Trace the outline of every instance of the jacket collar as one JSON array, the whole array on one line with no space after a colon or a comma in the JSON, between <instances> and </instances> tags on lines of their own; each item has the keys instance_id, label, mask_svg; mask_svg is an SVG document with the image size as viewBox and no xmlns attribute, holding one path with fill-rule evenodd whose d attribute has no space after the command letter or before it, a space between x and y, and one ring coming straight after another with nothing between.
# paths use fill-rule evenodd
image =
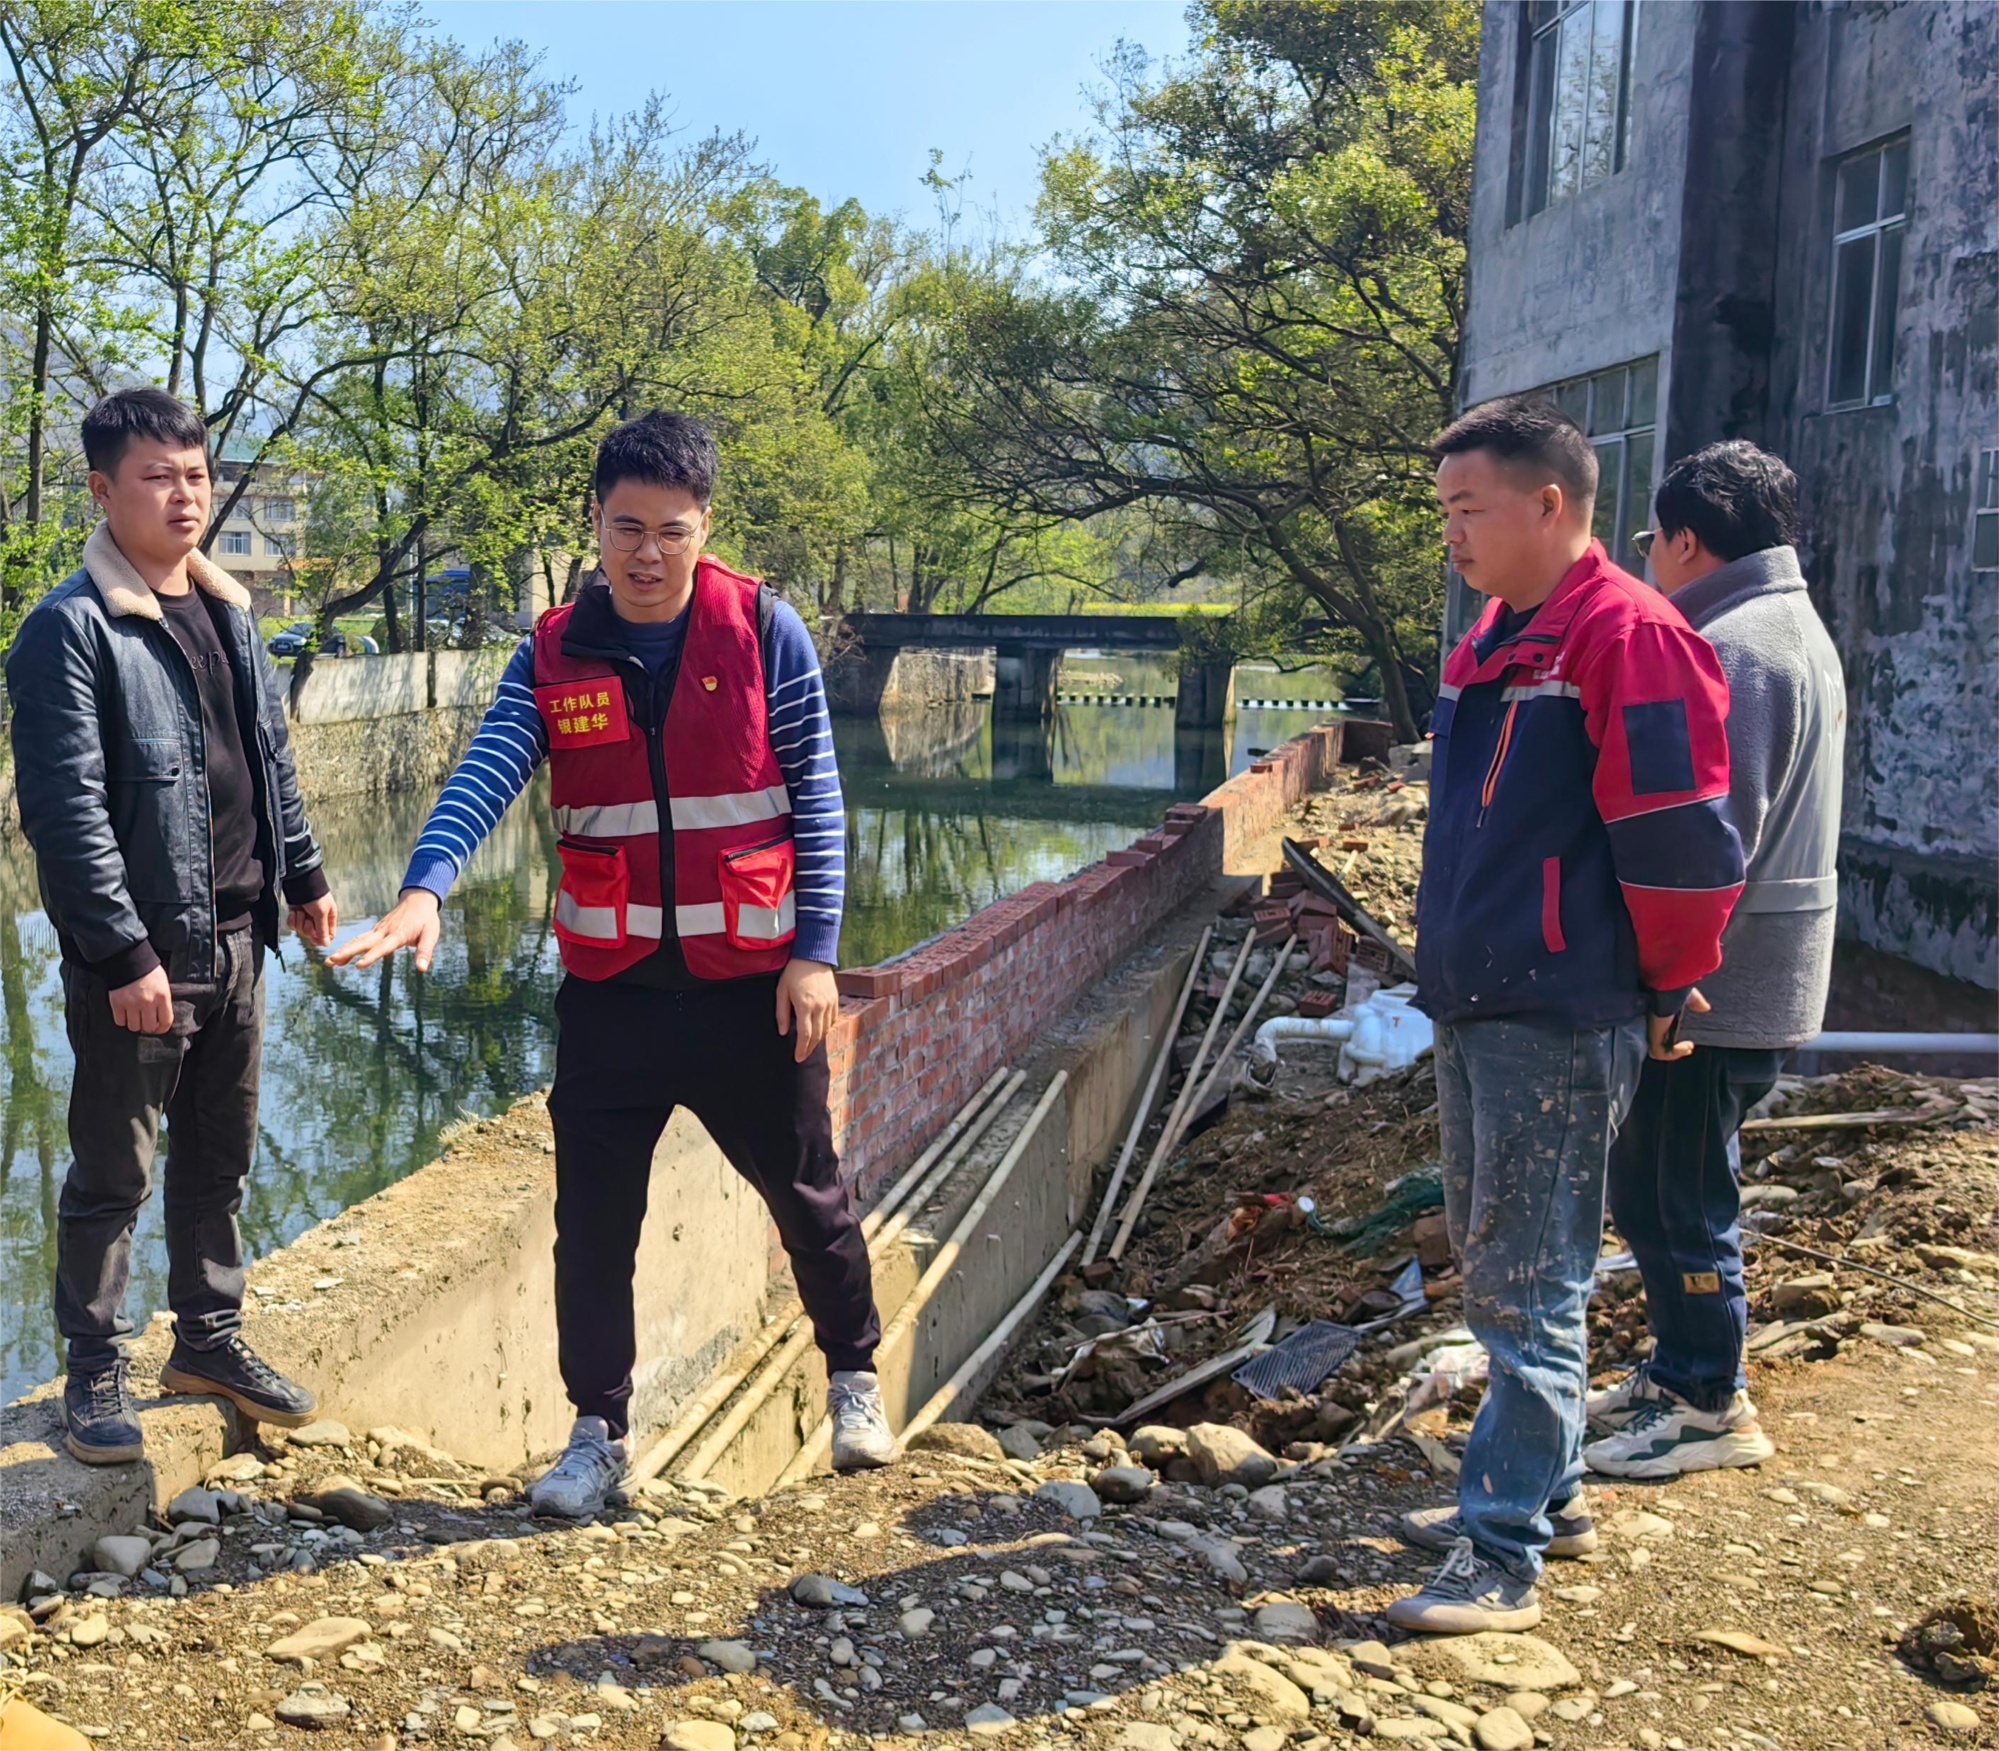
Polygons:
<instances>
[{"instance_id":1,"label":"jacket collar","mask_svg":"<svg viewBox=\"0 0 1999 1751\"><path fill-rule=\"evenodd\" d=\"M561 647L565 656L579 658L635 661L612 602L611 591L600 570L592 574L579 590L562 634ZM689 602L690 614L703 592L704 574L712 562L704 555L697 564L694 589Z\"/></svg>"},{"instance_id":2,"label":"jacket collar","mask_svg":"<svg viewBox=\"0 0 1999 1751\"><path fill-rule=\"evenodd\" d=\"M1671 598L1675 606L1696 629L1753 597L1806 590L1806 584L1794 549L1786 544L1746 554L1687 584Z\"/></svg>"},{"instance_id":3,"label":"jacket collar","mask_svg":"<svg viewBox=\"0 0 1999 1751\"><path fill-rule=\"evenodd\" d=\"M1599 540L1592 539L1585 553L1572 566L1527 623L1481 657L1482 640L1491 630L1506 606L1495 597L1471 634L1475 671L1463 685L1486 680L1508 667L1524 664L1540 669L1551 664L1569 625L1586 597L1611 567L1607 553Z\"/></svg>"},{"instance_id":4,"label":"jacket collar","mask_svg":"<svg viewBox=\"0 0 1999 1751\"><path fill-rule=\"evenodd\" d=\"M82 563L108 614L114 618L131 616L163 623L165 617L155 594L117 546L106 523L100 522L85 544ZM230 606L249 612L252 606L249 591L197 551L188 555L188 575L197 588Z\"/></svg>"}]
</instances>

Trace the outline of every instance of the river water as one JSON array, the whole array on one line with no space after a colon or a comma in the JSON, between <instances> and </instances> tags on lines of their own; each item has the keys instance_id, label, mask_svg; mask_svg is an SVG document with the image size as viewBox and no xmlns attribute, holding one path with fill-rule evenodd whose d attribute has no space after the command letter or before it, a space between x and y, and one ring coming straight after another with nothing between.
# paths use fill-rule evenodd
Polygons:
<instances>
[{"instance_id":1,"label":"river water","mask_svg":"<svg viewBox=\"0 0 1999 1751\"><path fill-rule=\"evenodd\" d=\"M444 939L431 973L418 977L403 959L365 973L332 970L287 937L283 963L269 962L260 1147L241 1218L248 1251L257 1257L432 1160L439 1130L465 1114L489 1114L547 1081L552 1065L552 1000L561 973L548 920L557 869L542 779L482 849L446 903ZM1168 801L1201 796L1260 752L1322 719L1322 710L1244 710L1226 736L1176 734L1171 707L1064 704L1048 726L996 735L985 707L970 704L881 723L842 721L835 727L848 805L848 902L840 958L850 967L883 961L949 928L982 906L1037 880L1059 879L1121 847L1159 819ZM32 862L18 838L0 842L0 1403L59 1371L50 1300L56 1208L68 1158L65 1117L70 1074L54 935L36 904ZM428 798L326 799L310 807L348 933L391 904ZM166 1264L156 1195L140 1213L127 1314L141 1326L164 1302ZM1170 693L1172 683L1133 658L1064 662L1064 689ZM1246 698L1331 698L1331 681L1312 673L1243 675Z\"/></svg>"}]
</instances>

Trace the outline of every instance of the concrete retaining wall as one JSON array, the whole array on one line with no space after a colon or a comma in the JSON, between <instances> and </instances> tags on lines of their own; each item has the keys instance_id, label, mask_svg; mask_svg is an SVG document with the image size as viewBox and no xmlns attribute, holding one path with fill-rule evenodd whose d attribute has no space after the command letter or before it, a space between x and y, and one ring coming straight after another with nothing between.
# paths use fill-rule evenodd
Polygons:
<instances>
[{"instance_id":1,"label":"concrete retaining wall","mask_svg":"<svg viewBox=\"0 0 1999 1751\"><path fill-rule=\"evenodd\" d=\"M299 725L319 725L371 720L432 710L483 709L491 700L500 676L515 647L509 644L476 651L431 651L390 656L316 660L298 696L289 703L289 715Z\"/></svg>"},{"instance_id":2,"label":"concrete retaining wall","mask_svg":"<svg viewBox=\"0 0 1999 1751\"><path fill-rule=\"evenodd\" d=\"M874 654L856 648L834 653L825 664L825 681L830 711L844 715L866 715L878 711L910 710L992 694L995 686L995 654L991 649L959 651L914 649Z\"/></svg>"}]
</instances>

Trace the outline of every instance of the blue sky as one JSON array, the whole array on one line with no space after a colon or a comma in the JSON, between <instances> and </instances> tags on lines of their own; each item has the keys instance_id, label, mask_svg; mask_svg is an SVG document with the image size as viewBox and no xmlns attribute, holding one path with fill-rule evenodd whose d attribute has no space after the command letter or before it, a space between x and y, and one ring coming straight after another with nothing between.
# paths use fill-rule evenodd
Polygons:
<instances>
[{"instance_id":1,"label":"blue sky","mask_svg":"<svg viewBox=\"0 0 1999 1751\"><path fill-rule=\"evenodd\" d=\"M966 208L997 213L1009 230L1023 227L1035 198L1039 150L1054 134L1080 130L1091 118L1084 87L1102 84L1101 67L1120 38L1140 44L1155 57L1180 54L1187 41L1182 0L433 0L429 12L441 32L475 47L508 36L541 50L548 73L577 84L570 111L576 122L637 108L654 89L669 95L677 122L697 137L715 130L748 132L783 178L832 203L852 195L874 213L900 212L914 224L932 220L932 197L920 182L935 146L948 176L970 169Z\"/></svg>"}]
</instances>

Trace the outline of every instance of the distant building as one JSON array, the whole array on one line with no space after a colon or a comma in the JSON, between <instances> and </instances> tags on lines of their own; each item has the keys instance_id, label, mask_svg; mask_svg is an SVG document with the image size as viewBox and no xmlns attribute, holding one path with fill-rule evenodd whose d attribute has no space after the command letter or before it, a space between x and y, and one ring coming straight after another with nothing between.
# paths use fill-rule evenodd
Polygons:
<instances>
[{"instance_id":1,"label":"distant building","mask_svg":"<svg viewBox=\"0 0 1999 1751\"><path fill-rule=\"evenodd\" d=\"M1842 933L1953 976L1999 987L1999 197L1999 6L1950 0L1922 3L1537 0L1485 6L1462 397L1467 405L1499 394L1546 388L1593 434L1604 470L1597 531L1626 565L1664 464L1712 440L1742 435L1786 456L1803 483L1806 574L1848 669L1850 718L1841 876ZM1457 586L1449 613L1454 636L1474 605Z\"/></svg>"},{"instance_id":2,"label":"distant building","mask_svg":"<svg viewBox=\"0 0 1999 1751\"><path fill-rule=\"evenodd\" d=\"M215 501L224 504L247 472L250 482L216 535L209 554L218 565L251 589L260 613L288 615L293 612L297 590L296 565L303 555L310 476L301 471L255 463L255 449L233 440L225 446L216 468Z\"/></svg>"}]
</instances>

